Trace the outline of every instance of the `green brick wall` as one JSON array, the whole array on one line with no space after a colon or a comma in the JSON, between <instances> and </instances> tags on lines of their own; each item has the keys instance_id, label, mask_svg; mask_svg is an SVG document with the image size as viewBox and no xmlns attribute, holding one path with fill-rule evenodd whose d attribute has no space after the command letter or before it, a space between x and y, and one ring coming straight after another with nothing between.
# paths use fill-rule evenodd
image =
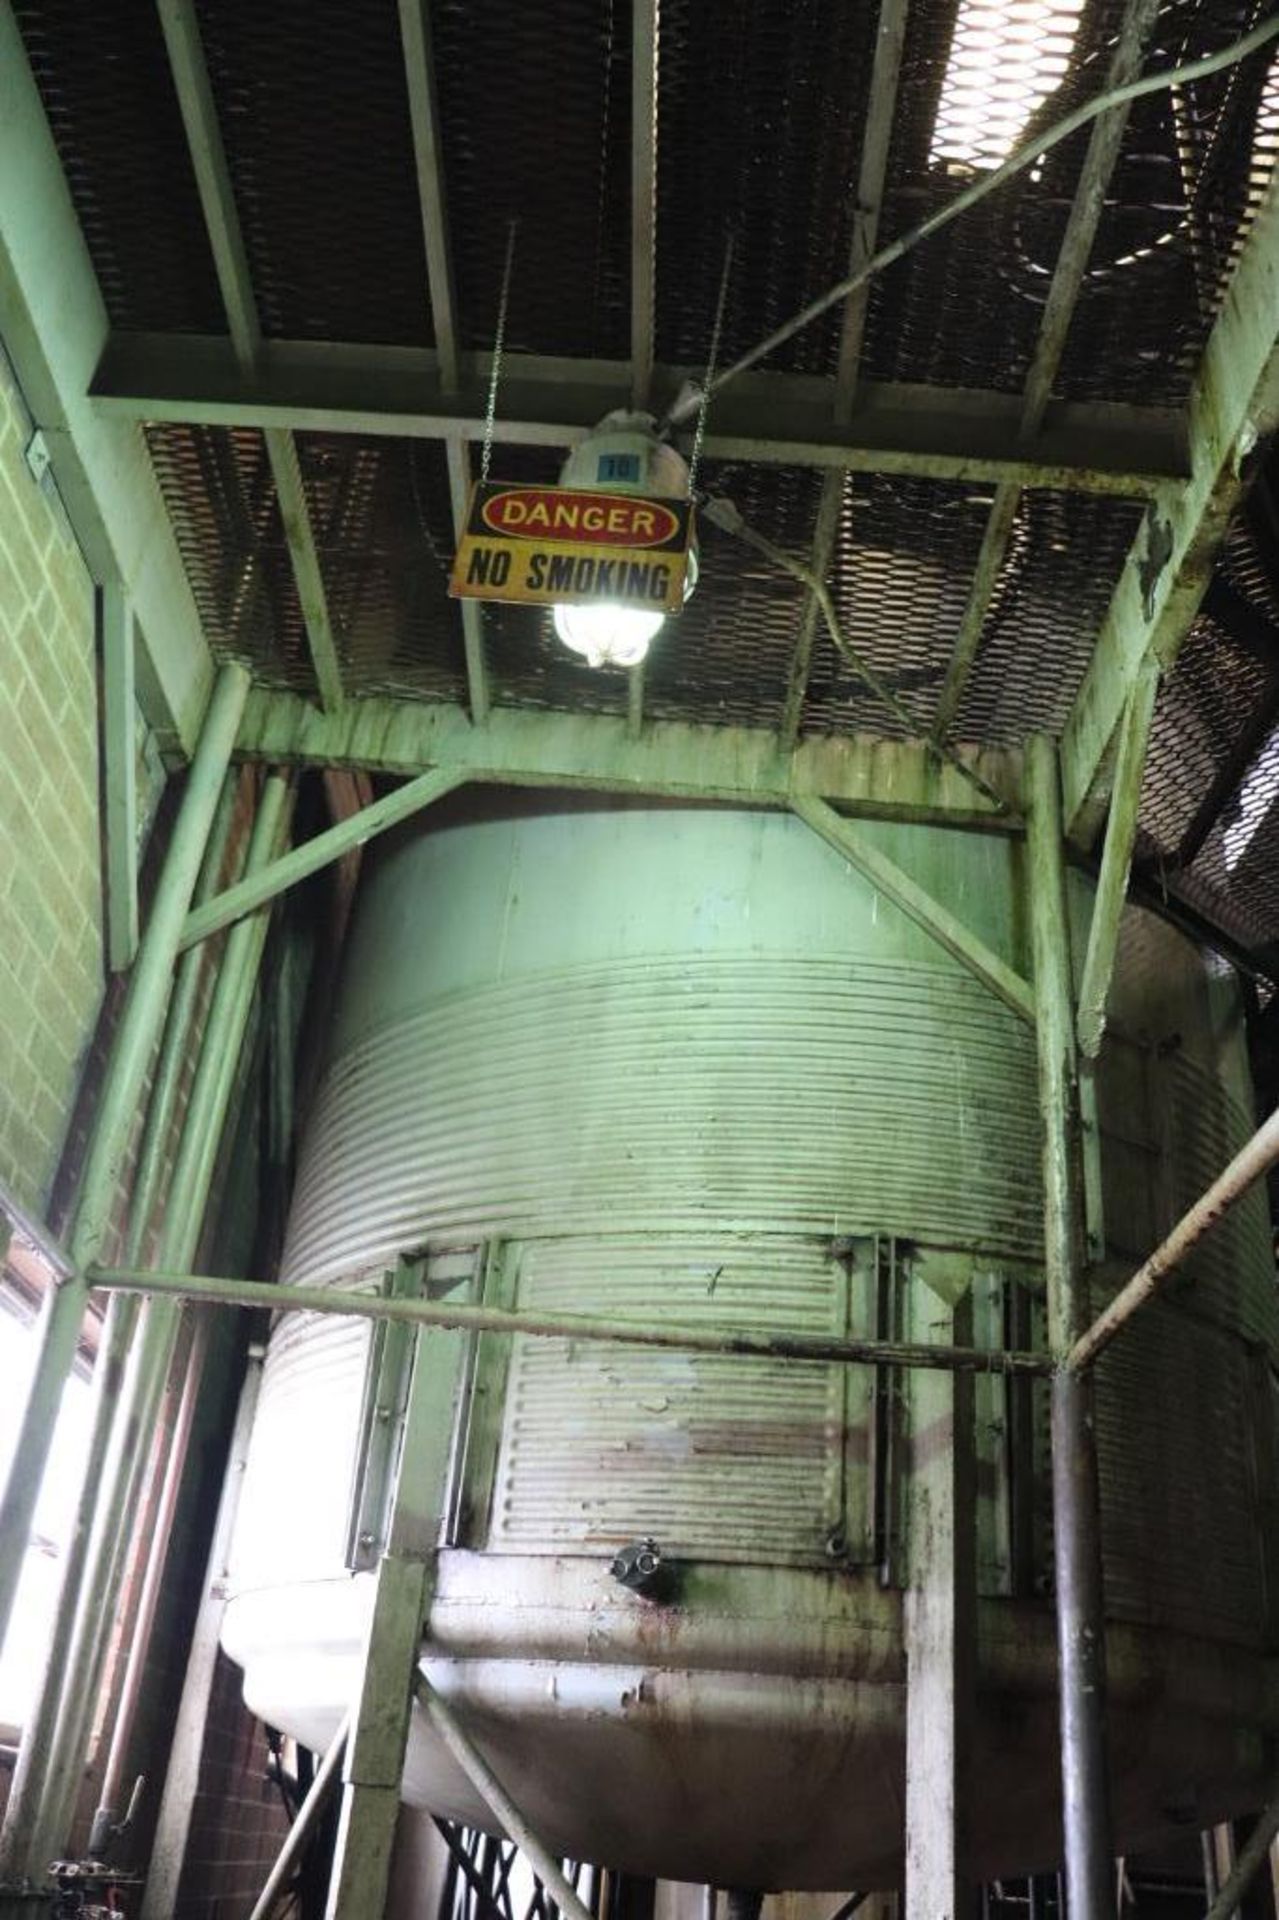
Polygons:
<instances>
[{"instance_id":1,"label":"green brick wall","mask_svg":"<svg viewBox=\"0 0 1279 1920\"><path fill-rule=\"evenodd\" d=\"M67 1130L82 1064L104 992L98 807L98 736L93 585L57 504L36 483L23 458L31 427L7 366L0 356L0 1176L23 1206L42 1218Z\"/></svg>"}]
</instances>

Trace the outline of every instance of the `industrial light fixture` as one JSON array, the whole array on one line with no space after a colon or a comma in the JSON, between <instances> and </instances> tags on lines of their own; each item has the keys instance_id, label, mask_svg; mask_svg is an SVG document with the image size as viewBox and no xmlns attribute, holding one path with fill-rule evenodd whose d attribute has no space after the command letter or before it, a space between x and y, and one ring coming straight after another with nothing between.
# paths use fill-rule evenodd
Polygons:
<instances>
[{"instance_id":1,"label":"industrial light fixture","mask_svg":"<svg viewBox=\"0 0 1279 1920\"><path fill-rule=\"evenodd\" d=\"M1084 0L960 0L929 155L930 163L963 173L995 169L1014 151L1034 115L1065 78L1073 51Z\"/></svg>"},{"instance_id":2,"label":"industrial light fixture","mask_svg":"<svg viewBox=\"0 0 1279 1920\"><path fill-rule=\"evenodd\" d=\"M658 438L651 415L620 410L608 414L570 453L561 471L560 485L579 490L686 500L689 483L688 467L676 449ZM625 606L619 602L599 601L584 605L556 604L553 616L556 633L567 647L585 657L590 665L629 668L639 665L666 617L665 611ZM697 579L697 552L695 540L688 550L683 599L690 597Z\"/></svg>"}]
</instances>

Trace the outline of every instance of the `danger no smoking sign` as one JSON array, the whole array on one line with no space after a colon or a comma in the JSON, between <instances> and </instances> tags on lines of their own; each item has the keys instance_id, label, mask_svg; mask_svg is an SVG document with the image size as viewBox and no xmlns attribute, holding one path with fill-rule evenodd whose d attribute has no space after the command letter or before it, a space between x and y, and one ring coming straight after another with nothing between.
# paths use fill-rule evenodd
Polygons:
<instances>
[{"instance_id":1,"label":"danger no smoking sign","mask_svg":"<svg viewBox=\"0 0 1279 1920\"><path fill-rule=\"evenodd\" d=\"M602 602L674 612L682 606L692 515L690 501L587 490L488 483L476 485L449 583L452 595L496 601L552 605Z\"/></svg>"}]
</instances>

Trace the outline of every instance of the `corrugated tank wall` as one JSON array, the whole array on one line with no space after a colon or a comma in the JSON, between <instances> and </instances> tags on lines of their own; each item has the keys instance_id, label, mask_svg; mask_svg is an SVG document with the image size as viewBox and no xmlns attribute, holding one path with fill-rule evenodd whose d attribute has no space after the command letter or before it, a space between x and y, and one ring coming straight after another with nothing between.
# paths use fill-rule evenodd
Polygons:
<instances>
[{"instance_id":1,"label":"corrugated tank wall","mask_svg":"<svg viewBox=\"0 0 1279 1920\"><path fill-rule=\"evenodd\" d=\"M405 1248L502 1245L482 1284L503 1303L838 1332L889 1332L870 1248L883 1242L969 1262L996 1294L986 1340L1000 1344L1009 1289L1039 1290L1039 1152L1033 1037L1027 1027L793 819L705 809L564 806L538 813L490 804L382 848L362 898L333 1045L300 1170L285 1265L286 1283L373 1285ZM488 1420L470 1453L465 1542L499 1552L601 1551L646 1531L685 1555L786 1565L871 1563L876 1546L875 1382L869 1371L492 1339L482 1344ZM1205 1245L1194 1290L1131 1333L1100 1374L1099 1422L1112 1612L1257 1642L1268 1632L1268 1596L1254 1528L1267 1465L1256 1454L1269 1388L1248 1345L1273 1339L1275 1301L1259 1197ZM1099 1093L1107 1228L1115 1261L1141 1256L1222 1162L1249 1126L1237 991L1166 927L1131 916ZM270 1481L302 1427L320 1499L246 1502L242 1565L330 1574L340 1567L368 1329L291 1317L273 1338L250 1484ZM1017 847L997 838L870 825L868 831L1016 966L1025 966ZM1042 1461L1012 1461L997 1439L989 1448L993 1538L1017 1476L1033 1477L1040 1515L1037 1579L1052 1577ZM1210 1498L1162 1498L1153 1482L1187 1483L1205 1446L1219 1463ZM1118 1263L1097 1275L1099 1300L1122 1278Z\"/></svg>"}]
</instances>

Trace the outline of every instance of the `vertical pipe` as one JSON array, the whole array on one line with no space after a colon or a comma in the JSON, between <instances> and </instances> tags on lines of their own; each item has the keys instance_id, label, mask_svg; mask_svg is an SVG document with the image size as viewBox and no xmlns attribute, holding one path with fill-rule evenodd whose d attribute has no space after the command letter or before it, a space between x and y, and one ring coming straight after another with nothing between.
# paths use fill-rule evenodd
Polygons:
<instances>
[{"instance_id":1,"label":"vertical pipe","mask_svg":"<svg viewBox=\"0 0 1279 1920\"><path fill-rule=\"evenodd\" d=\"M74 1800L83 1749L146 1456L181 1323L181 1308L168 1301L144 1314L112 1436L112 1450L98 1495L98 1510L56 1715L48 1731L48 1756L41 1780L34 1776L41 1756L33 1750L33 1764L20 1792L17 1774L6 1816L14 1865L35 1880L64 1839ZM268 909L239 924L228 939L207 1022L168 1197L159 1259L194 1259L238 1063L269 918ZM287 822L290 787L284 777L272 776L267 782L253 829L246 868L253 870L273 858Z\"/></svg>"},{"instance_id":2,"label":"vertical pipe","mask_svg":"<svg viewBox=\"0 0 1279 1920\"><path fill-rule=\"evenodd\" d=\"M184 1377L178 1415L169 1448L153 1527L147 1544L141 1595L130 1635L128 1654L99 1796L100 1807L112 1820L125 1788L125 1770L146 1668L149 1662L155 1619L183 1482L203 1376L209 1333L207 1318L202 1318L194 1333Z\"/></svg>"},{"instance_id":3,"label":"vertical pipe","mask_svg":"<svg viewBox=\"0 0 1279 1920\"><path fill-rule=\"evenodd\" d=\"M1072 1920L1107 1920L1115 1914L1105 1734L1105 1652L1098 1486L1090 1381L1057 1367L1051 1387L1052 1472L1060 1692L1062 1792L1067 1888ZM1045 1271L1051 1348L1059 1361L1087 1324L1088 1302L1082 1276L1078 1091L1074 1036L1074 1006L1066 901L1060 780L1055 744L1043 735L1029 741L1027 842L1043 1143Z\"/></svg>"},{"instance_id":4,"label":"vertical pipe","mask_svg":"<svg viewBox=\"0 0 1279 1920\"><path fill-rule=\"evenodd\" d=\"M72 1367L89 1291L79 1274L99 1253L115 1200L149 1060L164 1012L181 929L187 912L250 683L247 672L236 664L219 669L168 852L130 981L99 1101L68 1235L69 1250L79 1272L49 1294L40 1322L38 1354L0 1508L0 1645L5 1637L63 1391Z\"/></svg>"},{"instance_id":5,"label":"vertical pipe","mask_svg":"<svg viewBox=\"0 0 1279 1920\"><path fill-rule=\"evenodd\" d=\"M140 1909L141 1920L174 1920L207 1726L225 1599L225 1577L261 1380L262 1348L251 1347L223 1478L219 1506L204 1574L200 1604L193 1631L164 1781L146 1884Z\"/></svg>"},{"instance_id":6,"label":"vertical pipe","mask_svg":"<svg viewBox=\"0 0 1279 1920\"><path fill-rule=\"evenodd\" d=\"M0 1872L11 1872L26 1831L20 1809L33 1802L49 1752L110 1440L138 1310L137 1300L119 1314L112 1300L94 1370L90 1430L77 1505L64 1553L59 1593L39 1683L27 1719L0 1839ZM196 951L180 957L141 1138L126 1244L133 1258L140 1258L163 1167L177 1094L186 1060L201 971L200 955ZM238 776L227 772L222 782L192 898L210 898L218 887L232 824Z\"/></svg>"}]
</instances>

